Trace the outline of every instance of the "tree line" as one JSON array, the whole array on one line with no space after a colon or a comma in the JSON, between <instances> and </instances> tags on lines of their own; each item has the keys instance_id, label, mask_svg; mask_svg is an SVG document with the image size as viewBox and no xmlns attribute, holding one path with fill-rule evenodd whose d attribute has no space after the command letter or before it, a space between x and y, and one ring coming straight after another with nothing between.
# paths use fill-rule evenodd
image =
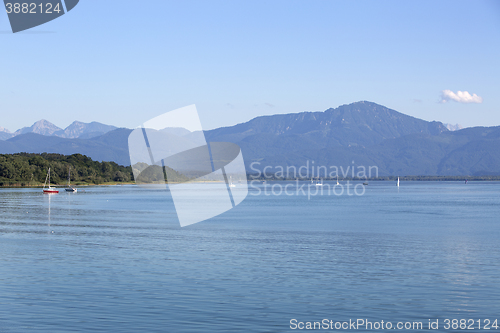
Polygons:
<instances>
[{"instance_id":1,"label":"tree line","mask_svg":"<svg viewBox=\"0 0 500 333\"><path fill-rule=\"evenodd\" d=\"M81 154L65 155L50 153L35 154L31 153L19 153L15 154L0 154L0 186L18 185L23 186L32 186L39 185L44 183L49 167L51 171L51 184L66 184L69 170L71 169L71 183L76 185L81 184L100 184L108 182L129 182L134 180L131 167L121 166L114 162L102 162L94 161L90 158Z\"/></svg>"}]
</instances>

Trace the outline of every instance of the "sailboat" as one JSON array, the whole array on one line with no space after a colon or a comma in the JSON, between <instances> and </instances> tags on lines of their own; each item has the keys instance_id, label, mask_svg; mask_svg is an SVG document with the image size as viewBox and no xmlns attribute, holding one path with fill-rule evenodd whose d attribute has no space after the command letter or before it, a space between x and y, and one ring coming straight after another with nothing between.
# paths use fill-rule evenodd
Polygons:
<instances>
[{"instance_id":1,"label":"sailboat","mask_svg":"<svg viewBox=\"0 0 500 333\"><path fill-rule=\"evenodd\" d=\"M400 181L399 176L397 182L397 187L401 186L400 185Z\"/></svg>"},{"instance_id":2,"label":"sailboat","mask_svg":"<svg viewBox=\"0 0 500 333\"><path fill-rule=\"evenodd\" d=\"M69 167L68 174L68 187L66 188L65 189L66 192L73 192L73 193L77 192L77 189L73 187L70 186L70 169Z\"/></svg>"},{"instance_id":3,"label":"sailboat","mask_svg":"<svg viewBox=\"0 0 500 333\"><path fill-rule=\"evenodd\" d=\"M235 183L234 185L232 181L232 176L230 176L229 185L229 187L236 187Z\"/></svg>"},{"instance_id":4,"label":"sailboat","mask_svg":"<svg viewBox=\"0 0 500 333\"><path fill-rule=\"evenodd\" d=\"M48 171L44 185L43 192L43 193L48 194L55 194L60 192L55 188L50 186L50 169L49 167ZM48 188L46 188L47 180L48 177Z\"/></svg>"},{"instance_id":5,"label":"sailboat","mask_svg":"<svg viewBox=\"0 0 500 333\"><path fill-rule=\"evenodd\" d=\"M338 174L337 176L337 181L336 185L340 185L338 179Z\"/></svg>"},{"instance_id":6,"label":"sailboat","mask_svg":"<svg viewBox=\"0 0 500 333\"><path fill-rule=\"evenodd\" d=\"M323 186L323 182L321 178L321 184L319 178L316 183L316 186Z\"/></svg>"}]
</instances>

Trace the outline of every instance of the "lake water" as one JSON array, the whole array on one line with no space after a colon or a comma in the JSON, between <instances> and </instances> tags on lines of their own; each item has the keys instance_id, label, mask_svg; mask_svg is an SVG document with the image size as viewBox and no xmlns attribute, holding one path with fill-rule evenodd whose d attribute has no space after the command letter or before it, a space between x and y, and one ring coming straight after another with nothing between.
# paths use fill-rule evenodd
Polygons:
<instances>
[{"instance_id":1,"label":"lake water","mask_svg":"<svg viewBox=\"0 0 500 333\"><path fill-rule=\"evenodd\" d=\"M399 189L391 182L370 182L363 196L328 195L308 197L304 194L272 196L252 191L245 201L232 210L210 220L180 228L169 194L132 186L89 187L75 194L43 195L40 189L0 189L0 332L292 332L290 321L309 322L326 319L341 322L362 318L374 322L424 322L424 332L429 320L439 320L439 331L443 331L445 319L471 319L479 321L500 319L500 182L402 182Z\"/></svg>"}]
</instances>

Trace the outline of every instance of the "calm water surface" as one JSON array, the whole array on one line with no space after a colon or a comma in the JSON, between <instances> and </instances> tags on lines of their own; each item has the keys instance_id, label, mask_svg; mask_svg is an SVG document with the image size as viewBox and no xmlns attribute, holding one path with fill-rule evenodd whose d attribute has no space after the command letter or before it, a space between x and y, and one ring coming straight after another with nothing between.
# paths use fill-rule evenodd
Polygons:
<instances>
[{"instance_id":1,"label":"calm water surface","mask_svg":"<svg viewBox=\"0 0 500 333\"><path fill-rule=\"evenodd\" d=\"M90 187L74 194L43 195L39 189L0 189L0 332L288 332L292 318L302 321L319 321L325 318L336 321L363 318L374 321L420 321L427 323L429 319L500 319L500 183L476 182L403 182L398 191L394 182L371 182L363 196L333 195L313 196L310 200L302 194L290 196L249 195L245 201L234 209L208 221L180 229L169 194L130 186Z\"/></svg>"}]
</instances>

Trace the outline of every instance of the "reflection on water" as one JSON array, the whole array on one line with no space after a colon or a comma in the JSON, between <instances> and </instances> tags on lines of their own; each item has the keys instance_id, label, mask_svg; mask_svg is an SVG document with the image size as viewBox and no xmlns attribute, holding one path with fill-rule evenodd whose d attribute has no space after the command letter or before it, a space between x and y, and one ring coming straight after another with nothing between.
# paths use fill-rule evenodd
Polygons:
<instances>
[{"instance_id":1,"label":"reflection on water","mask_svg":"<svg viewBox=\"0 0 500 333\"><path fill-rule=\"evenodd\" d=\"M249 196L241 205L214 219L181 229L167 191L160 193L132 186L96 187L87 189L85 193L65 193L46 195L35 189L0 189L0 332L58 332L81 331L120 332L279 332L289 330L289 320L317 321L327 318L337 321L360 318L395 321L455 318L496 319L500 294L499 243L500 183L444 183L404 182L399 189L393 183L371 182L364 196L316 196L309 200L303 196Z\"/></svg>"},{"instance_id":2,"label":"reflection on water","mask_svg":"<svg viewBox=\"0 0 500 333\"><path fill-rule=\"evenodd\" d=\"M48 202L48 225L50 231L51 224L50 226L51 216L51 199L53 195L54 194L48 194L44 196L47 198ZM53 234L53 231L52 232Z\"/></svg>"}]
</instances>

